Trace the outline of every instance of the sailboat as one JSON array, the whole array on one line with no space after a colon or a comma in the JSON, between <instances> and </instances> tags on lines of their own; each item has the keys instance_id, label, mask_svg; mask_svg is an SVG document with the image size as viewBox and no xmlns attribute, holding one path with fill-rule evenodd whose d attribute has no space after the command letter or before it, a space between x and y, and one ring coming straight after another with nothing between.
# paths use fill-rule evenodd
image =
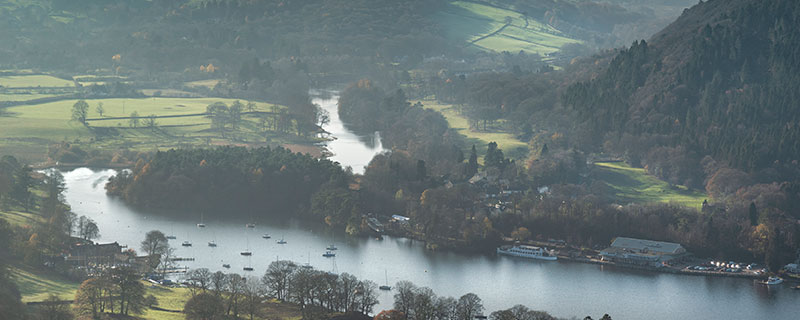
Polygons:
<instances>
[{"instance_id":1,"label":"sailboat","mask_svg":"<svg viewBox=\"0 0 800 320\"><path fill-rule=\"evenodd\" d=\"M308 269L312 269L314 267L310 265L310 251L308 254L308 262L301 267Z\"/></svg>"},{"instance_id":2,"label":"sailboat","mask_svg":"<svg viewBox=\"0 0 800 320\"><path fill-rule=\"evenodd\" d=\"M321 255L324 257L335 257L335 253L329 250L327 251L323 254Z\"/></svg>"},{"instance_id":3,"label":"sailboat","mask_svg":"<svg viewBox=\"0 0 800 320\"><path fill-rule=\"evenodd\" d=\"M256 225L253 223L247 223L246 226L246 228L255 228Z\"/></svg>"},{"instance_id":4,"label":"sailboat","mask_svg":"<svg viewBox=\"0 0 800 320\"><path fill-rule=\"evenodd\" d=\"M272 237L267 233L266 233L262 235L262 238L266 239L270 239Z\"/></svg>"},{"instance_id":5,"label":"sailboat","mask_svg":"<svg viewBox=\"0 0 800 320\"><path fill-rule=\"evenodd\" d=\"M208 246L211 247L217 247L217 245L215 241L216 239L215 234L214 236L214 240L208 242Z\"/></svg>"},{"instance_id":6,"label":"sailboat","mask_svg":"<svg viewBox=\"0 0 800 320\"><path fill-rule=\"evenodd\" d=\"M284 244L288 243L284 240L283 235L282 238L278 241L276 242L279 244Z\"/></svg>"},{"instance_id":7,"label":"sailboat","mask_svg":"<svg viewBox=\"0 0 800 320\"><path fill-rule=\"evenodd\" d=\"M385 285L383 285L379 286L379 289L382 290L391 290L391 286L388 285L388 272L389 271L385 270Z\"/></svg>"},{"instance_id":8,"label":"sailboat","mask_svg":"<svg viewBox=\"0 0 800 320\"><path fill-rule=\"evenodd\" d=\"M197 227L200 228L205 228L206 226L203 222L203 214L201 211L201 222L197 224Z\"/></svg>"},{"instance_id":9,"label":"sailboat","mask_svg":"<svg viewBox=\"0 0 800 320\"><path fill-rule=\"evenodd\" d=\"M249 251L249 237L246 237L247 245L245 250L240 253L243 256L251 256L253 252Z\"/></svg>"},{"instance_id":10,"label":"sailboat","mask_svg":"<svg viewBox=\"0 0 800 320\"><path fill-rule=\"evenodd\" d=\"M166 236L166 239L171 240L175 240L176 238L176 236L174 234L174 225L171 225L171 234Z\"/></svg>"}]
</instances>

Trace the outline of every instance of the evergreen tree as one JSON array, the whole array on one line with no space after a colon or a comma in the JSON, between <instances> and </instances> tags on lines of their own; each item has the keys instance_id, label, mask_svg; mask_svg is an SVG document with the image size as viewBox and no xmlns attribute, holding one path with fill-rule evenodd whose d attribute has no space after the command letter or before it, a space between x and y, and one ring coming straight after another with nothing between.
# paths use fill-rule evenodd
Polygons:
<instances>
[{"instance_id":1,"label":"evergreen tree","mask_svg":"<svg viewBox=\"0 0 800 320\"><path fill-rule=\"evenodd\" d=\"M471 177L477 173L478 169L477 153L475 145L473 143L470 153L469 159L466 168L466 174Z\"/></svg>"}]
</instances>

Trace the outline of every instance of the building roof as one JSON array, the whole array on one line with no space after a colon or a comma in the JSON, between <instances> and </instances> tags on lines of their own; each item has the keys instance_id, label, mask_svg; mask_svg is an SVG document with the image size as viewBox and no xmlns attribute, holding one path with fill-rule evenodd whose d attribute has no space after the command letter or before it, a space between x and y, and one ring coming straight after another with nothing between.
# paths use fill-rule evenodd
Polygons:
<instances>
[{"instance_id":1,"label":"building roof","mask_svg":"<svg viewBox=\"0 0 800 320\"><path fill-rule=\"evenodd\" d=\"M611 247L633 250L666 254L677 254L685 252L685 250L680 244L676 243L657 241L623 237L618 237L612 242Z\"/></svg>"}]
</instances>

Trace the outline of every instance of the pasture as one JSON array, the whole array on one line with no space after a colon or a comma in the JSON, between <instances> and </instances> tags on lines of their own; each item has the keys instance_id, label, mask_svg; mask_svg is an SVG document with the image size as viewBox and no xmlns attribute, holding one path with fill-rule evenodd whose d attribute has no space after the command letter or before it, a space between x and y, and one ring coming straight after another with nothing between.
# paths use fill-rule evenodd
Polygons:
<instances>
[{"instance_id":1,"label":"pasture","mask_svg":"<svg viewBox=\"0 0 800 320\"><path fill-rule=\"evenodd\" d=\"M87 121L88 127L71 119L72 107L77 100L64 100L33 105L21 105L3 109L0 115L0 153L17 155L21 158L36 161L43 161L46 157L48 145L62 141L77 142L97 148L114 150L122 148L147 151L188 146L199 146L225 144L256 144L269 142L288 143L300 143L273 132L264 133L258 117L244 114L239 129L230 129L220 132L211 128L211 120L203 116L157 118L155 127L147 127L144 122L149 115L162 116L178 116L204 113L208 105L219 101L230 106L236 99L208 98L170 98L150 97L135 99L114 98L110 99L90 99L86 100L89 105L88 118L97 120ZM129 119L104 120L107 118L128 117L136 111L141 119L138 127L132 127ZM283 108L272 104L257 102L254 111L268 112L275 108ZM101 102L105 111L102 116L95 109Z\"/></svg>"},{"instance_id":2,"label":"pasture","mask_svg":"<svg viewBox=\"0 0 800 320\"><path fill-rule=\"evenodd\" d=\"M620 204L635 203L671 203L697 209L701 208L703 200L709 198L703 193L696 190L689 190L683 186L672 186L668 183L648 174L641 168L633 168L622 162L598 162L594 164L593 173L595 178L604 182L613 190L613 196Z\"/></svg>"},{"instance_id":3,"label":"pasture","mask_svg":"<svg viewBox=\"0 0 800 320\"><path fill-rule=\"evenodd\" d=\"M516 160L525 159L528 155L528 148L526 143L517 139L510 133L497 130L493 131L477 131L470 129L469 123L468 119L459 113L453 105L441 104L436 101L430 100L421 101L425 108L436 111L442 114L448 122L450 128L454 129L460 134L465 137L467 149L463 151L467 157L473 144L474 144L478 153L480 163L487 149L487 144L493 141L497 143L499 148L503 150L505 156Z\"/></svg>"},{"instance_id":4,"label":"pasture","mask_svg":"<svg viewBox=\"0 0 800 320\"><path fill-rule=\"evenodd\" d=\"M37 75L18 75L0 76L0 86L6 88L26 88L49 87L74 87L74 81L63 79L48 75Z\"/></svg>"},{"instance_id":5,"label":"pasture","mask_svg":"<svg viewBox=\"0 0 800 320\"><path fill-rule=\"evenodd\" d=\"M564 44L581 42L568 37L560 31L549 25L540 22L510 8L503 8L486 3L481 3L465 1L455 1L448 4L445 9L437 13L437 17L444 27L447 37L458 39L477 49L498 52L507 51L513 53L521 51L528 53L536 53L543 56L558 51Z\"/></svg>"}]
</instances>

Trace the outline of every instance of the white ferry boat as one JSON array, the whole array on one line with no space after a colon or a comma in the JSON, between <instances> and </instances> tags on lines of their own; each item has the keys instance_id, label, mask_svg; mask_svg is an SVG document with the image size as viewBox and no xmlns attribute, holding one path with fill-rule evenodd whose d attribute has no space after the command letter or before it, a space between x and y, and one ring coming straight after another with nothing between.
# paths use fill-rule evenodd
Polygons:
<instances>
[{"instance_id":1,"label":"white ferry boat","mask_svg":"<svg viewBox=\"0 0 800 320\"><path fill-rule=\"evenodd\" d=\"M548 251L544 248L537 247L533 246L521 245L517 245L511 246L508 245L497 248L497 253L502 254L519 257L552 261L558 260L554 251Z\"/></svg>"}]
</instances>

